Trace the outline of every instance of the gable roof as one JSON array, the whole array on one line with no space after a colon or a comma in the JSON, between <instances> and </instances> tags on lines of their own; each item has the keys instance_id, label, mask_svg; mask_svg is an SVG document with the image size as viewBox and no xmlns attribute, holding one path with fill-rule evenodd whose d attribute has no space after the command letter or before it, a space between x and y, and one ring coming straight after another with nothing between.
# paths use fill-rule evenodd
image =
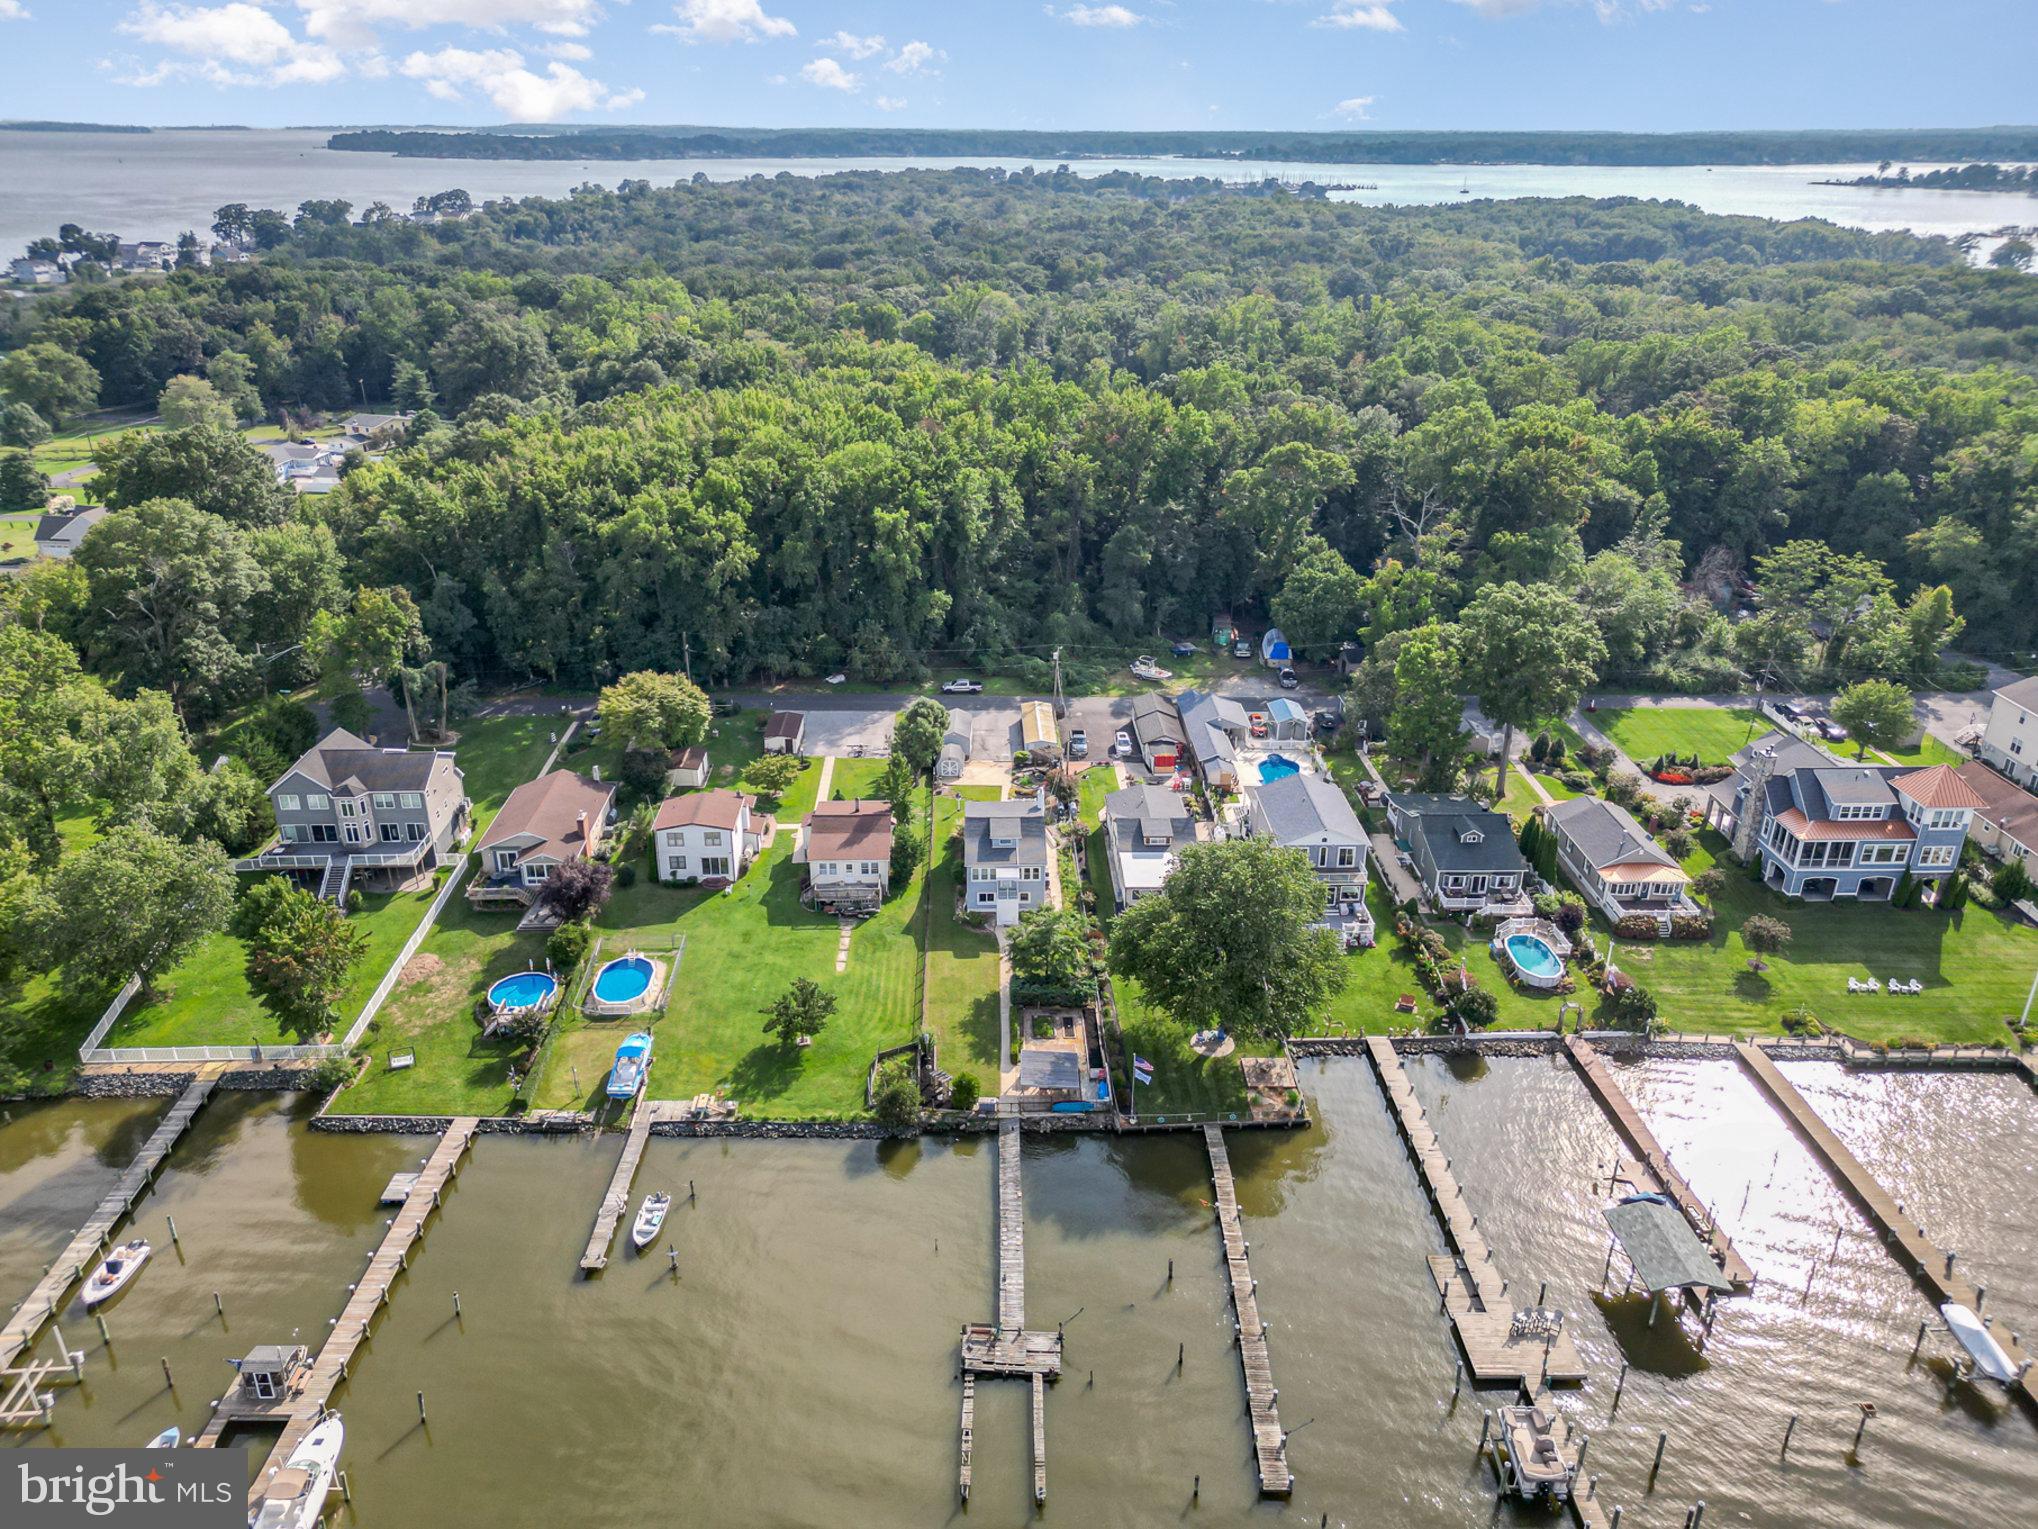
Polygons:
<instances>
[{"instance_id":1,"label":"gable roof","mask_svg":"<svg viewBox=\"0 0 2038 1529\"><path fill-rule=\"evenodd\" d=\"M1441 805L1417 815L1410 835L1421 844L1433 866L1441 872L1525 873L1528 865L1520 852L1511 823L1504 815L1484 808L1465 798L1430 798Z\"/></svg>"},{"instance_id":2,"label":"gable roof","mask_svg":"<svg viewBox=\"0 0 2038 1529\"><path fill-rule=\"evenodd\" d=\"M1245 709L1235 700L1188 689L1175 697L1177 710L1183 725L1183 741L1197 761L1205 766L1235 760L1236 750L1233 734L1243 735L1249 729Z\"/></svg>"},{"instance_id":3,"label":"gable roof","mask_svg":"<svg viewBox=\"0 0 2038 1529\"><path fill-rule=\"evenodd\" d=\"M1890 784L1896 791L1929 808L1958 808L1977 809L1987 805L1982 796L1951 766L1939 764L1895 776Z\"/></svg>"},{"instance_id":4,"label":"gable roof","mask_svg":"<svg viewBox=\"0 0 2038 1529\"><path fill-rule=\"evenodd\" d=\"M1255 793L1255 803L1273 836L1284 842L1325 834L1338 841L1364 845L1367 841L1366 834L1342 788L1323 778L1306 772L1279 778L1259 786Z\"/></svg>"},{"instance_id":5,"label":"gable roof","mask_svg":"<svg viewBox=\"0 0 2038 1529\"><path fill-rule=\"evenodd\" d=\"M1140 841L1148 839L1193 841L1195 834L1195 820L1181 794L1153 785L1142 783L1123 788L1106 796L1103 808L1107 819L1135 827Z\"/></svg>"},{"instance_id":6,"label":"gable roof","mask_svg":"<svg viewBox=\"0 0 2038 1529\"><path fill-rule=\"evenodd\" d=\"M1625 808L1609 801L1583 796L1547 808L1547 816L1563 837L1568 838L1592 868L1603 872L1617 870L1627 873L1619 880L1689 880L1677 861L1650 836Z\"/></svg>"},{"instance_id":7,"label":"gable roof","mask_svg":"<svg viewBox=\"0 0 2038 1529\"><path fill-rule=\"evenodd\" d=\"M545 858L568 859L586 856L605 819L617 789L613 782L600 782L561 767L513 790L475 847L484 853L497 845L528 836L536 841L520 848L521 859Z\"/></svg>"},{"instance_id":8,"label":"gable roof","mask_svg":"<svg viewBox=\"0 0 2038 1529\"><path fill-rule=\"evenodd\" d=\"M2038 676L2019 679L1994 691L1993 696L2005 698L2027 710L2038 711Z\"/></svg>"},{"instance_id":9,"label":"gable roof","mask_svg":"<svg viewBox=\"0 0 2038 1529\"><path fill-rule=\"evenodd\" d=\"M336 728L303 754L285 774L296 773L328 788L352 793L425 790L440 759L453 757L429 751L398 748L376 748L347 730Z\"/></svg>"},{"instance_id":10,"label":"gable roof","mask_svg":"<svg viewBox=\"0 0 2038 1529\"><path fill-rule=\"evenodd\" d=\"M806 860L875 860L889 863L893 834L893 818L890 805L884 801L852 800L821 803L803 819L803 852Z\"/></svg>"},{"instance_id":11,"label":"gable roof","mask_svg":"<svg viewBox=\"0 0 2038 1529\"><path fill-rule=\"evenodd\" d=\"M1043 806L1036 796L988 802L968 801L964 804L963 839L966 865L1045 865L1047 861L1046 821ZM1016 844L1003 845L993 842L1000 838L1016 839Z\"/></svg>"},{"instance_id":12,"label":"gable roof","mask_svg":"<svg viewBox=\"0 0 2038 1529\"><path fill-rule=\"evenodd\" d=\"M2027 849L2038 853L2038 798L1979 762L1969 762L1957 768L1956 773L1984 802L1978 813L1981 818Z\"/></svg>"},{"instance_id":13,"label":"gable roof","mask_svg":"<svg viewBox=\"0 0 2038 1529\"><path fill-rule=\"evenodd\" d=\"M1763 750L1772 750L1775 756L1773 770L1779 774L1802 769L1825 767L1842 763L1826 750L1798 736L1779 730L1773 730L1763 737L1752 741L1731 755L1729 762L1740 772Z\"/></svg>"},{"instance_id":14,"label":"gable roof","mask_svg":"<svg viewBox=\"0 0 2038 1529\"><path fill-rule=\"evenodd\" d=\"M1289 697L1276 697L1267 702L1268 715L1276 722L1296 722L1306 720L1306 714L1298 703Z\"/></svg>"},{"instance_id":15,"label":"gable roof","mask_svg":"<svg viewBox=\"0 0 2038 1529\"><path fill-rule=\"evenodd\" d=\"M1148 693L1136 697L1133 704L1132 727L1144 750L1154 744L1162 742L1181 742L1182 724L1174 702L1167 697Z\"/></svg>"},{"instance_id":16,"label":"gable roof","mask_svg":"<svg viewBox=\"0 0 2038 1529\"><path fill-rule=\"evenodd\" d=\"M767 739L796 739L802 734L804 727L804 714L797 711L775 711L768 718L763 731L763 737Z\"/></svg>"},{"instance_id":17,"label":"gable roof","mask_svg":"<svg viewBox=\"0 0 2038 1529\"><path fill-rule=\"evenodd\" d=\"M754 797L723 787L665 798L652 824L652 833L688 826L712 827L735 831L739 826L743 810L756 804Z\"/></svg>"},{"instance_id":18,"label":"gable roof","mask_svg":"<svg viewBox=\"0 0 2038 1529\"><path fill-rule=\"evenodd\" d=\"M34 538L37 543L55 543L73 546L80 542L88 531L109 513L105 508L95 506L75 510L45 513L40 516L36 528Z\"/></svg>"},{"instance_id":19,"label":"gable roof","mask_svg":"<svg viewBox=\"0 0 2038 1529\"><path fill-rule=\"evenodd\" d=\"M1051 705L1045 701L1032 700L1021 703L1021 742L1029 746L1036 743L1059 744L1059 732Z\"/></svg>"},{"instance_id":20,"label":"gable roof","mask_svg":"<svg viewBox=\"0 0 2038 1529\"><path fill-rule=\"evenodd\" d=\"M705 768L709 762L709 755L705 744L699 743L671 751L668 766L672 769L693 772Z\"/></svg>"}]
</instances>

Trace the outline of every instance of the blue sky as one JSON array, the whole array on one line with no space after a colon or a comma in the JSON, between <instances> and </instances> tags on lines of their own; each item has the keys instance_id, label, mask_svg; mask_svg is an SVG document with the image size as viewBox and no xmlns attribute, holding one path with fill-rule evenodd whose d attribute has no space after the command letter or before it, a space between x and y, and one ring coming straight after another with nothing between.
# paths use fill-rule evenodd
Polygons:
<instances>
[{"instance_id":1,"label":"blue sky","mask_svg":"<svg viewBox=\"0 0 2038 1529\"><path fill-rule=\"evenodd\" d=\"M166 124L475 123L526 120L801 125L889 122L928 126L1184 128L1597 128L1643 130L1756 127L1984 125L2038 120L2030 67L2038 55L2038 0L1122 0L323 0L0 0L1 115Z\"/></svg>"}]
</instances>

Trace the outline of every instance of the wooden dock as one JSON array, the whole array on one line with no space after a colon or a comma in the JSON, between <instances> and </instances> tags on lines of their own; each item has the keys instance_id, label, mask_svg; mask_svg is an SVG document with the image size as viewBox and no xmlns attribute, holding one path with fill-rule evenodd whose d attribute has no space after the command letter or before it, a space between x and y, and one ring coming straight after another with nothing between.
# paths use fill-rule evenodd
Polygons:
<instances>
[{"instance_id":1,"label":"wooden dock","mask_svg":"<svg viewBox=\"0 0 2038 1529\"><path fill-rule=\"evenodd\" d=\"M1968 1280L1952 1272L1953 1258L1926 1237L1913 1216L1908 1216L1760 1048L1745 1042L1736 1042L1735 1051L1745 1069L1789 1119L1831 1173L1882 1234L1884 1241L1925 1288L1935 1306L1952 1301L1976 1310L1981 1303L1978 1291ZM2023 1368L2027 1356L2007 1330L1998 1327L1983 1313L1992 1333L2013 1364ZM2038 1368L2031 1368L2010 1388L2028 1404L2038 1408Z\"/></svg>"},{"instance_id":2,"label":"wooden dock","mask_svg":"<svg viewBox=\"0 0 2038 1529\"><path fill-rule=\"evenodd\" d=\"M1664 1194L1677 1206L1737 1292L1753 1287L1754 1273L1672 1162L1622 1088L1602 1055L1589 1042L1571 1034L1563 1042L1570 1059L1620 1135L1640 1157L1628 1173L1638 1192Z\"/></svg>"},{"instance_id":3,"label":"wooden dock","mask_svg":"<svg viewBox=\"0 0 2038 1529\"><path fill-rule=\"evenodd\" d=\"M581 1271L591 1273L605 1268L617 1225L629 1214L631 1187L654 1125L668 1118L678 1118L691 1107L672 1101L638 1099L623 1150L598 1212L595 1224L579 1264Z\"/></svg>"},{"instance_id":4,"label":"wooden dock","mask_svg":"<svg viewBox=\"0 0 2038 1529\"><path fill-rule=\"evenodd\" d=\"M1285 1453L1285 1436L1280 1422L1264 1326L1258 1310L1255 1283L1251 1275L1248 1246L1241 1227L1233 1177L1221 1127L1209 1123L1203 1127L1210 1162L1218 1221L1226 1260L1261 1494L1270 1497L1287 1497L1292 1491L1293 1479Z\"/></svg>"},{"instance_id":5,"label":"wooden dock","mask_svg":"<svg viewBox=\"0 0 2038 1529\"><path fill-rule=\"evenodd\" d=\"M153 1176L216 1087L223 1065L203 1066L155 1128L134 1159L0 1331L0 1372L11 1368L57 1311L73 1284L79 1280L151 1182Z\"/></svg>"},{"instance_id":6,"label":"wooden dock","mask_svg":"<svg viewBox=\"0 0 2038 1529\"><path fill-rule=\"evenodd\" d=\"M478 1128L477 1117L455 1118L423 1167L344 1306L330 1335L295 1388L269 1402L241 1398L237 1387L216 1405L212 1417L193 1441L194 1447L216 1447L228 1427L281 1422L282 1432L249 1494L252 1508L276 1470L282 1467L327 1409L334 1390L347 1376L356 1352L369 1335L373 1315L390 1299L390 1289L440 1199L440 1191L453 1177Z\"/></svg>"},{"instance_id":7,"label":"wooden dock","mask_svg":"<svg viewBox=\"0 0 2038 1529\"><path fill-rule=\"evenodd\" d=\"M998 1144L999 1242L998 1295L999 1318L996 1324L968 1324L962 1331L959 1364L963 1386L960 1426L959 1497L966 1502L971 1493L976 1380L984 1376L1028 1380L1031 1394L1031 1430L1034 1501L1044 1503L1046 1491L1045 1384L1060 1377L1064 1342L1061 1331L1029 1330L1024 1327L1023 1201L1021 1183L1021 1129L1016 1118L1000 1123Z\"/></svg>"},{"instance_id":8,"label":"wooden dock","mask_svg":"<svg viewBox=\"0 0 2038 1529\"><path fill-rule=\"evenodd\" d=\"M1583 1462L1581 1458L1587 1439L1570 1416L1557 1406L1551 1393L1546 1388L1532 1392L1524 1390L1519 1399L1521 1404L1537 1406L1561 1420L1564 1429L1557 1443L1558 1455L1574 1475L1571 1494L1566 1499L1565 1506L1581 1529L1609 1529L1610 1517L1599 1501L1589 1477L1578 1479ZM1494 1427L1488 1440L1487 1452L1494 1474L1496 1488L1507 1495L1502 1459L1502 1442L1499 1429ZM1488 1422L1495 1422L1494 1416L1489 1411Z\"/></svg>"},{"instance_id":9,"label":"wooden dock","mask_svg":"<svg viewBox=\"0 0 2038 1529\"><path fill-rule=\"evenodd\" d=\"M1391 1044L1385 1037L1368 1036L1365 1047L1453 1253L1428 1259L1444 1315L1448 1316L1476 1385L1508 1384L1534 1394L1546 1384L1582 1384L1587 1375L1567 1325L1554 1327L1533 1309L1515 1309L1508 1300L1509 1284L1504 1278Z\"/></svg>"}]
</instances>

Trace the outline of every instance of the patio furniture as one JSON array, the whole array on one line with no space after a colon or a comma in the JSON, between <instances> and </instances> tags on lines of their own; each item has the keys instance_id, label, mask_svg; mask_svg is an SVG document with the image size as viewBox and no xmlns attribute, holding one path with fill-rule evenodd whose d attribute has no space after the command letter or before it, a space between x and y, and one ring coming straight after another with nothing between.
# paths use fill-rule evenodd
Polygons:
<instances>
[{"instance_id":1,"label":"patio furniture","mask_svg":"<svg viewBox=\"0 0 2038 1529\"><path fill-rule=\"evenodd\" d=\"M392 1051L389 1056L388 1065L391 1071L409 1069L415 1065L415 1052L413 1047L397 1051Z\"/></svg>"},{"instance_id":2,"label":"patio furniture","mask_svg":"<svg viewBox=\"0 0 2038 1529\"><path fill-rule=\"evenodd\" d=\"M1397 1013L1416 1013L1418 1000L1415 995L1405 993L1398 996L1395 1008Z\"/></svg>"}]
</instances>

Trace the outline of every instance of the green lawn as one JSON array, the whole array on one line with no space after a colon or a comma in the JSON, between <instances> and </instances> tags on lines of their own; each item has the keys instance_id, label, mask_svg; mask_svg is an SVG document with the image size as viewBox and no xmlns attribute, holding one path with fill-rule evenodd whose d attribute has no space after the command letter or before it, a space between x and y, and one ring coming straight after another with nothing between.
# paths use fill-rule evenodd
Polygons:
<instances>
[{"instance_id":1,"label":"green lawn","mask_svg":"<svg viewBox=\"0 0 2038 1529\"><path fill-rule=\"evenodd\" d=\"M509 1107L508 1066L512 1048L503 1041L482 1042L474 1007L496 980L544 961L544 936L515 933L516 912L475 912L463 894L456 892L393 990L363 1045L371 1060L361 1079L340 1095L331 1108L337 1113L501 1114ZM416 1050L416 1065L400 1072L388 1069L389 1053L407 1047Z\"/></svg>"},{"instance_id":2,"label":"green lawn","mask_svg":"<svg viewBox=\"0 0 2038 1529\"><path fill-rule=\"evenodd\" d=\"M0 1095L62 1092L77 1065L77 1050L114 995L110 992L79 997L63 994L50 974L24 973L16 980L0 984Z\"/></svg>"},{"instance_id":3,"label":"green lawn","mask_svg":"<svg viewBox=\"0 0 2038 1529\"><path fill-rule=\"evenodd\" d=\"M1968 757L1930 734L1924 734L1916 747L1909 749L1894 749L1871 751L1871 761L1874 754L1879 753L1896 763L1920 768L1936 764L1944 764L1956 767L1969 761ZM1845 756L1850 752L1843 744L1837 751Z\"/></svg>"},{"instance_id":4,"label":"green lawn","mask_svg":"<svg viewBox=\"0 0 2038 1529\"><path fill-rule=\"evenodd\" d=\"M831 775L830 797L844 800L875 799L877 785L889 762L881 759L862 759L836 758Z\"/></svg>"},{"instance_id":5,"label":"green lawn","mask_svg":"<svg viewBox=\"0 0 2038 1529\"><path fill-rule=\"evenodd\" d=\"M926 977L927 1027L934 1037L941 1068L954 1075L974 1074L984 1096L998 1092L999 958L996 936L990 929L971 929L953 916L961 886L962 849L959 831L964 799L995 799L993 787L964 787L961 799L945 794L937 796L935 826L936 858L928 882Z\"/></svg>"},{"instance_id":6,"label":"green lawn","mask_svg":"<svg viewBox=\"0 0 2038 1529\"><path fill-rule=\"evenodd\" d=\"M566 717L514 715L467 721L460 726L455 760L463 773L466 791L474 805L475 830L478 837L515 787L535 777L551 749L550 735L564 730Z\"/></svg>"},{"instance_id":7,"label":"green lawn","mask_svg":"<svg viewBox=\"0 0 2038 1529\"><path fill-rule=\"evenodd\" d=\"M207 935L175 968L155 981L153 995L132 1004L109 1033L105 1045L126 1047L191 1045L298 1044L311 1039L286 1032L249 989L244 972L245 947L229 933ZM365 895L363 909L351 917L355 926L367 932L368 942L338 1007L340 1032L350 1025L426 911L436 888L410 893Z\"/></svg>"},{"instance_id":8,"label":"green lawn","mask_svg":"<svg viewBox=\"0 0 2038 1529\"><path fill-rule=\"evenodd\" d=\"M96 450L133 431L156 431L161 425L101 421L56 431L48 440L32 449L31 459L37 470L48 476L91 465Z\"/></svg>"},{"instance_id":9,"label":"green lawn","mask_svg":"<svg viewBox=\"0 0 2038 1529\"><path fill-rule=\"evenodd\" d=\"M1773 725L1757 711L1695 705L1601 709L1592 719L1634 762L1645 768L1659 756L1671 753L1687 758L1695 752L1703 764L1722 764L1745 744L1764 735Z\"/></svg>"},{"instance_id":10,"label":"green lawn","mask_svg":"<svg viewBox=\"0 0 2038 1529\"><path fill-rule=\"evenodd\" d=\"M1658 996L1662 1023L1673 1029L1775 1033L1786 1010L1807 1007L1823 1024L1868 1042L1914 1037L1957 1043L2008 1040L2002 1020L2019 1012L2038 964L2038 934L1974 904L1949 916L1926 908L1895 910L1879 903L1796 903L1770 892L1726 858L1727 884L1715 900L1716 928L1710 939L1619 946L1615 961ZM1758 912L1783 919L1793 930L1793 942L1760 973L1751 971L1738 931L1745 918ZM1920 979L1925 989L1919 995L1848 994L1845 981L1872 976L1884 981ZM1708 831L1686 868L1697 874L1725 849L1723 841Z\"/></svg>"},{"instance_id":11,"label":"green lawn","mask_svg":"<svg viewBox=\"0 0 2038 1529\"><path fill-rule=\"evenodd\" d=\"M1247 1099L1238 1059L1241 1054L1266 1055L1280 1049L1241 1040L1234 1054L1214 1060L1200 1056L1189 1047L1190 1030L1158 1008L1147 1004L1136 982L1115 976L1114 987L1123 1042L1128 1055L1111 1059L1114 1088L1126 1088L1131 1054L1153 1063L1154 1083L1138 1086L1119 1102L1145 1117L1184 1113L1217 1114L1246 1110Z\"/></svg>"},{"instance_id":12,"label":"green lawn","mask_svg":"<svg viewBox=\"0 0 2038 1529\"><path fill-rule=\"evenodd\" d=\"M0 563L31 559L36 555L35 532L40 516L34 514L0 515Z\"/></svg>"},{"instance_id":13,"label":"green lawn","mask_svg":"<svg viewBox=\"0 0 2038 1529\"><path fill-rule=\"evenodd\" d=\"M725 894L664 888L642 874L634 887L617 891L595 924L613 946L628 946L633 933L686 940L665 1013L652 1023L656 1052L650 1092L660 1098L683 1098L713 1090L737 1100L749 1118L845 1117L861 1113L864 1073L876 1049L909 1041L917 1026L921 958L915 929L926 882L924 867L871 918L854 927L847 970L835 972L838 922L810 912L799 903L800 869L792 863L792 819L810 803L818 766L788 793L783 827L772 848ZM601 1102L601 1088L619 1039L642 1021L598 1020L570 1013L563 1017L532 1101L536 1107L591 1107ZM763 1010L800 976L811 978L839 999L837 1012L809 1049L783 1049L763 1034Z\"/></svg>"}]
</instances>

